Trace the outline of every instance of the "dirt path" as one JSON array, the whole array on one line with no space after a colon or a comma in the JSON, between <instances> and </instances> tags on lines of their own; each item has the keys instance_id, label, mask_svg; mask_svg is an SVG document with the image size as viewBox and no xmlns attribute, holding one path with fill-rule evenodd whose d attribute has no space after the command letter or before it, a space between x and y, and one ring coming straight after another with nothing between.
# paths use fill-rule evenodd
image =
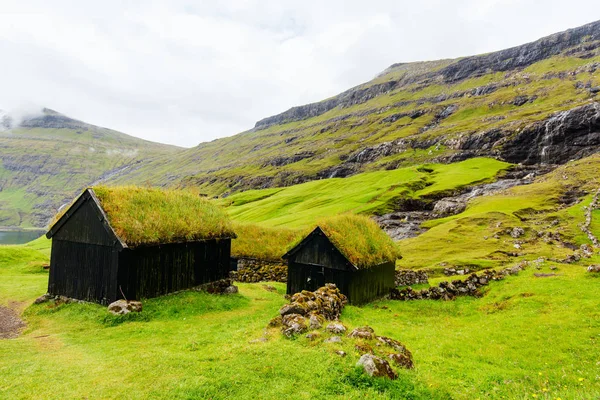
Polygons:
<instances>
[{"instance_id":1,"label":"dirt path","mask_svg":"<svg viewBox=\"0 0 600 400\"><path fill-rule=\"evenodd\" d=\"M7 339L14 338L18 336L21 329L25 327L24 323L19 317L18 313L14 309L7 307L0 306L0 339Z\"/></svg>"}]
</instances>

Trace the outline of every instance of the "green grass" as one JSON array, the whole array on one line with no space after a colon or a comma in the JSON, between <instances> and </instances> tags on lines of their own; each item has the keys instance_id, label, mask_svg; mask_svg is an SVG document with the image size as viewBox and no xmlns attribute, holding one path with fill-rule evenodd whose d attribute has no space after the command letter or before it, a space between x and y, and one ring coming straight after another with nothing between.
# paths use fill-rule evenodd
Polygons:
<instances>
[{"instance_id":1,"label":"green grass","mask_svg":"<svg viewBox=\"0 0 600 400\"><path fill-rule=\"evenodd\" d=\"M232 241L231 253L232 257L239 257L276 261L281 261L281 257L291 248L293 244L302 238L303 230L294 230L283 228L272 228L251 224L242 224L236 223L233 228L236 233L237 238Z\"/></svg>"},{"instance_id":2,"label":"green grass","mask_svg":"<svg viewBox=\"0 0 600 400\"><path fill-rule=\"evenodd\" d=\"M589 239L580 231L579 226L584 220L583 205L588 205L591 200L591 194L584 197L581 202L565 208L559 199L569 190L583 190L589 193L598 189L600 182L596 172L600 166L600 155L594 155L560 167L551 173L537 179L533 184L516 187L493 195L476 198L470 201L466 210L460 214L429 221L422 225L430 230L416 238L408 239L401 242L401 250L404 258L397 263L401 266L408 268L425 268L438 272L446 265L469 266L473 269L496 267L512 262L515 254L531 259L539 257L550 257L562 259L573 252L553 242L547 243L538 236L537 232L559 233L567 241L578 246L585 243L589 243ZM522 241L520 250L514 247L515 240L505 231L517 226L526 228L526 235L518 240ZM598 220L594 217L592 226L596 229Z\"/></svg>"},{"instance_id":3,"label":"green grass","mask_svg":"<svg viewBox=\"0 0 600 400\"><path fill-rule=\"evenodd\" d=\"M468 185L491 180L501 171L507 168L509 164L492 159L476 158L458 163L446 165L432 164L403 168L395 170L364 173L346 178L334 178L315 181L279 189L252 190L233 195L220 201L234 220L246 223L260 223L266 226L282 226L293 228L312 226L317 219L348 212L369 214L391 212L398 200L409 198L418 198L457 189Z\"/></svg>"},{"instance_id":4,"label":"green grass","mask_svg":"<svg viewBox=\"0 0 600 400\"><path fill-rule=\"evenodd\" d=\"M114 398L214 398L391 398L432 399L515 398L578 399L600 397L597 342L600 338L600 314L597 308L596 294L600 288L600 278L589 277L582 266L559 264L558 277L534 278L532 269L491 285L482 299L460 298L452 302L419 301L415 302L381 301L363 307L347 306L341 320L350 328L369 324L379 333L400 340L413 352L416 369L400 372L398 381L365 378L354 366L359 357L351 340L345 338L342 344L323 344L322 339L312 342L301 336L292 340L284 338L276 329L264 329L283 303L284 284L273 283L278 292L268 292L259 284L240 284L240 295L224 296L187 292L144 301L144 312L134 315L110 316L104 307L90 304L32 305L24 312L27 329L18 339L0 341L0 397L13 399ZM37 251L23 246L0 247L0 299L19 298L28 302L45 291L47 274L30 271L26 263L40 259ZM30 288L20 294L11 288L31 279ZM333 352L339 348L349 354L342 359ZM267 336L266 342L252 340ZM547 263L541 271L549 272Z\"/></svg>"}]
</instances>

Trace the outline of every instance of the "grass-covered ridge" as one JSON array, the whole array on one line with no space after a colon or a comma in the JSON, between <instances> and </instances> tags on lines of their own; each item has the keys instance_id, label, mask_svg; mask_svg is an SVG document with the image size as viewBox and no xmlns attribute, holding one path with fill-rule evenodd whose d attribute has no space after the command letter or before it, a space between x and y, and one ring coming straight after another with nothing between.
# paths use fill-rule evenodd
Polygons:
<instances>
[{"instance_id":1,"label":"grass-covered ridge","mask_svg":"<svg viewBox=\"0 0 600 400\"><path fill-rule=\"evenodd\" d=\"M348 214L345 214L334 217L326 218L318 221L317 225L344 256L355 266L359 268L366 268L371 267L388 262L394 262L401 257L399 248L387 234L372 220L368 217L364 216Z\"/></svg>"},{"instance_id":2,"label":"grass-covered ridge","mask_svg":"<svg viewBox=\"0 0 600 400\"><path fill-rule=\"evenodd\" d=\"M169 243L184 240L198 240L235 237L231 222L226 213L212 201L203 198L192 192L184 190L159 189L130 186L111 187L105 186L97 186L92 189L100 201L112 227L119 236L130 246L145 244Z\"/></svg>"}]
</instances>

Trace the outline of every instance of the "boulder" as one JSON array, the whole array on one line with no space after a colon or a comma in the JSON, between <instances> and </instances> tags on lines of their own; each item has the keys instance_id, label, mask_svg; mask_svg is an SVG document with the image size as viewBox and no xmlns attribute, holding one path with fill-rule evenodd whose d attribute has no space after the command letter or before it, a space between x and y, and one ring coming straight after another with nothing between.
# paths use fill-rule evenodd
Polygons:
<instances>
[{"instance_id":1,"label":"boulder","mask_svg":"<svg viewBox=\"0 0 600 400\"><path fill-rule=\"evenodd\" d=\"M324 321L324 319L322 316L315 314L311 314L309 317L309 328L312 329L319 329L321 328Z\"/></svg>"},{"instance_id":2,"label":"boulder","mask_svg":"<svg viewBox=\"0 0 600 400\"><path fill-rule=\"evenodd\" d=\"M131 312L142 312L142 304L140 301L120 299L112 303L108 307L108 311L115 315L122 315L127 314Z\"/></svg>"},{"instance_id":3,"label":"boulder","mask_svg":"<svg viewBox=\"0 0 600 400\"><path fill-rule=\"evenodd\" d=\"M308 329L306 322L306 318L304 316L297 314L288 314L282 317L282 330L283 334L289 337L306 332Z\"/></svg>"},{"instance_id":4,"label":"boulder","mask_svg":"<svg viewBox=\"0 0 600 400\"><path fill-rule=\"evenodd\" d=\"M391 367L387 361L377 356L368 353L362 355L356 365L357 366L363 367L364 372L368 375L374 377L385 377L393 380L397 378L397 374Z\"/></svg>"},{"instance_id":5,"label":"boulder","mask_svg":"<svg viewBox=\"0 0 600 400\"><path fill-rule=\"evenodd\" d=\"M49 294L47 293L37 298L34 302L34 304L40 304L48 301L53 297Z\"/></svg>"},{"instance_id":6,"label":"boulder","mask_svg":"<svg viewBox=\"0 0 600 400\"><path fill-rule=\"evenodd\" d=\"M342 341L341 337L339 336L332 336L324 341L324 343L341 343Z\"/></svg>"},{"instance_id":7,"label":"boulder","mask_svg":"<svg viewBox=\"0 0 600 400\"><path fill-rule=\"evenodd\" d=\"M587 269L588 272L593 273L600 273L600 265L590 265Z\"/></svg>"},{"instance_id":8,"label":"boulder","mask_svg":"<svg viewBox=\"0 0 600 400\"><path fill-rule=\"evenodd\" d=\"M235 294L239 292L238 287L234 285L230 285L225 289L223 293L226 294Z\"/></svg>"},{"instance_id":9,"label":"boulder","mask_svg":"<svg viewBox=\"0 0 600 400\"><path fill-rule=\"evenodd\" d=\"M326 330L330 332L336 334L341 334L345 332L346 332L347 328L341 323L337 322L333 323L331 323L327 326Z\"/></svg>"},{"instance_id":10,"label":"boulder","mask_svg":"<svg viewBox=\"0 0 600 400\"><path fill-rule=\"evenodd\" d=\"M511 230L510 231L510 236L515 239L520 237L525 234L525 230L523 228L519 227L515 227Z\"/></svg>"},{"instance_id":11,"label":"boulder","mask_svg":"<svg viewBox=\"0 0 600 400\"><path fill-rule=\"evenodd\" d=\"M348 336L354 338L368 339L372 339L374 336L374 331L371 327L367 326L363 326L365 327L359 327L354 329Z\"/></svg>"}]
</instances>

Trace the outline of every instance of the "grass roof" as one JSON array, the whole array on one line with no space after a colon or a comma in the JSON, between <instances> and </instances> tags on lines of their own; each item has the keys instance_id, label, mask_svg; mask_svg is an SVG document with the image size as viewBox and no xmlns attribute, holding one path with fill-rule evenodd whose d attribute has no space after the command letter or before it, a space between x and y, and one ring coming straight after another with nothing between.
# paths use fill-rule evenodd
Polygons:
<instances>
[{"instance_id":1,"label":"grass roof","mask_svg":"<svg viewBox=\"0 0 600 400\"><path fill-rule=\"evenodd\" d=\"M230 219L222 209L209 200L203 198L189 191L179 190L168 190L131 186L111 187L99 186L92 188L105 212L112 227L119 236L131 247L142 244L153 244L235 237Z\"/></svg>"},{"instance_id":2,"label":"grass roof","mask_svg":"<svg viewBox=\"0 0 600 400\"><path fill-rule=\"evenodd\" d=\"M341 215L320 220L317 224L329 239L348 260L354 265L359 268L366 268L388 262L395 262L395 260L401 258L399 248L393 240L371 219L365 216L349 214L343 214Z\"/></svg>"},{"instance_id":3,"label":"grass roof","mask_svg":"<svg viewBox=\"0 0 600 400\"><path fill-rule=\"evenodd\" d=\"M231 256L240 258L243 257L274 261L280 261L281 257L292 244L302 239L303 230L294 230L283 228L277 228L265 227L253 224L241 224L235 223L234 228L237 235L236 240L232 241Z\"/></svg>"}]
</instances>

